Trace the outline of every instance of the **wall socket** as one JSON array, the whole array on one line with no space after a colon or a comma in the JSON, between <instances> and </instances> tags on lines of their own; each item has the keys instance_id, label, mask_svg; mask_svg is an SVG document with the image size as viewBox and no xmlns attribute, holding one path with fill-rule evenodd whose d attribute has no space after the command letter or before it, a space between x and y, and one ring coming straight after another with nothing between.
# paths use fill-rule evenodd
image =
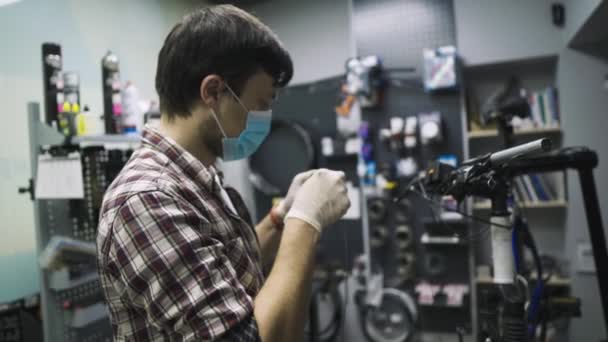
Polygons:
<instances>
[{"instance_id":1,"label":"wall socket","mask_svg":"<svg viewBox=\"0 0 608 342\"><path fill-rule=\"evenodd\" d=\"M584 242L579 242L577 245L577 271L581 273L595 273L596 270L594 260L592 247L590 243Z\"/></svg>"}]
</instances>

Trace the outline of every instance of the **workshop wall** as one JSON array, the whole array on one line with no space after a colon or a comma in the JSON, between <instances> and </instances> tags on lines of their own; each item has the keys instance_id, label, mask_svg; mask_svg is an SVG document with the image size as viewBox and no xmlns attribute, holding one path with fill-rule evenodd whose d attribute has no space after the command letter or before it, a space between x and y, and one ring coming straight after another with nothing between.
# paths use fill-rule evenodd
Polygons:
<instances>
[{"instance_id":1,"label":"workshop wall","mask_svg":"<svg viewBox=\"0 0 608 342\"><path fill-rule=\"evenodd\" d=\"M566 9L566 21L562 35L564 46L572 39L577 31L591 14L604 0L567 0L563 2Z\"/></svg>"},{"instance_id":2,"label":"workshop wall","mask_svg":"<svg viewBox=\"0 0 608 342\"><path fill-rule=\"evenodd\" d=\"M294 61L295 72L291 85L315 81L344 73L344 63L346 59L354 55L354 46L352 42L350 17L352 0L311 0L307 1L291 0L283 0L281 1L264 1L244 7L258 17L276 33L289 51Z\"/></svg>"},{"instance_id":3,"label":"workshop wall","mask_svg":"<svg viewBox=\"0 0 608 342\"><path fill-rule=\"evenodd\" d=\"M441 0L408 1L386 0L380 1L354 0L353 28L358 56L379 55L388 71L388 78L402 82L389 81L384 108L378 109L363 110L363 119L371 123L375 128L387 127L390 116L405 117L436 111L441 113L443 140L424 146L418 141L420 147L409 153L420 169L427 167L429 162L438 158L440 154L453 154L460 163L464 154L461 110L462 98L459 91L430 94L424 91L422 84L423 64L423 49L433 49L450 45L458 49L454 16L453 2ZM415 259L417 264L414 285L423 280L436 284L469 284L470 270L468 266L469 249L465 245L452 249L434 246L426 246L416 243ZM469 305L465 303L461 308L446 310L438 305L420 307L419 329L429 334L446 333L446 340L456 339L456 327L471 328ZM427 202L414 195L406 197L413 205L413 210L408 214L408 225L412 227L415 241L420 241L420 236L434 220ZM454 271L433 273L426 265L427 261L436 258L453 261L446 268ZM394 161L396 156L377 142L375 146L376 160L379 164ZM393 255L387 253L382 260L387 284L390 284L390 270L400 264ZM370 223L370 231L376 228L374 223ZM410 285L402 288L411 291ZM403 71L409 68L414 70Z\"/></svg>"},{"instance_id":4,"label":"workshop wall","mask_svg":"<svg viewBox=\"0 0 608 342\"><path fill-rule=\"evenodd\" d=\"M102 110L99 61L108 48L120 57L122 80L133 80L144 98L156 98L154 79L157 53L168 30L183 14L206 3L200 0L165 1L161 0L102 1L86 0L24 0L0 9L0 41L4 42L0 64L0 100L2 104L0 132L0 234L0 279L10 279L0 289L0 303L37 291L38 279L34 249L35 242L32 204L28 198L17 194L17 187L25 185L30 173L26 101L42 101L40 45L47 40L62 44L65 69L80 72L82 102L88 104L95 113ZM471 64L482 64L533 56L558 54L558 78L563 116L564 145L586 145L598 151L601 166L595 171L600 203L608 203L607 157L608 153L603 127L596 123L604 121L608 101L606 83L608 63L566 48L567 44L584 21L602 0L563 0L566 10L566 26L562 29L553 28L547 8L555 1L493 1L457 0L449 3L454 12L454 21L441 21L439 13L446 12L445 1L425 1L427 7L409 8L423 14L424 18L435 23L436 30L411 35L433 37L438 44L456 43L465 61ZM398 27L380 25L371 31L367 25L384 24L383 18L400 15L400 8L405 2L385 0L368 1L360 0L260 1L247 7L279 35L294 59L295 73L292 85L302 85L292 95L309 91L305 84L343 74L345 60L350 56L381 53L386 49L385 59L388 67L415 67L419 76L423 39L407 41L395 31L419 30L422 16L412 16L411 21L401 21ZM589 242L577 174L570 173L568 184L569 199L565 240L566 258L571 260L573 294L582 298L583 318L572 320L570 331L572 341L596 341L605 336L595 274L577 272L577 246ZM256 212L254 195L247 177L247 162L235 162L224 165L227 182L240 190L252 212ZM406 89L393 89L404 98L391 103L397 108L405 108L403 114L414 113L428 104L422 99L408 102ZM275 110L277 117L306 117L309 103L300 100L297 111ZM346 326L358 326L358 318L351 299ZM360 330L348 331L346 340L363 341ZM331 115L333 88L324 99L329 112L316 114ZM457 99L448 99L444 106L458 108ZM443 35L441 29L455 24L456 30ZM603 207L604 223L608 222L608 209ZM343 232L336 231L335 240L339 242ZM353 2L360 7L353 17ZM323 129L335 130L335 126L321 125ZM358 19L362 25L352 25Z\"/></svg>"},{"instance_id":5,"label":"workshop wall","mask_svg":"<svg viewBox=\"0 0 608 342\"><path fill-rule=\"evenodd\" d=\"M608 149L605 126L599 123L605 122L608 105L608 86L605 81L608 76L608 63L598 59L567 48L560 55L558 66L558 78L561 100L562 112L568 114L563 116L562 126L564 131L564 146L587 146L598 153L599 165L594 173L605 232L607 235L608 209L605 203L608 203L608 163ZM568 193L569 199L566 236L566 256L571 262L572 293L582 299L582 318L571 320L571 341L598 341L606 337L598 285L595 273L580 272L577 248L590 244L578 173L570 171L568 175ZM606 267L606 265L596 265L596 267Z\"/></svg>"},{"instance_id":6,"label":"workshop wall","mask_svg":"<svg viewBox=\"0 0 608 342\"><path fill-rule=\"evenodd\" d=\"M556 2L552 0L528 1L524 0L504 1L490 1L460 0L454 2L454 7L459 51L465 63L469 65L485 64L553 54L557 54L562 48L562 29L553 25L551 14L551 4ZM571 20L569 11L566 15L566 21Z\"/></svg>"},{"instance_id":7,"label":"workshop wall","mask_svg":"<svg viewBox=\"0 0 608 342\"><path fill-rule=\"evenodd\" d=\"M605 61L565 48L585 21L603 0L570 0L565 3L567 18L563 34L564 49L560 54L558 66L558 80L561 93L561 104L564 113L570 113L564 117L563 125L565 145L586 145L597 151L600 162L595 174L599 203L608 203L608 181L604 175L608 174L607 160L608 153L603 126L596 123L605 121L605 114L608 104L606 78L608 74L608 65ZM606 332L602 322L603 315L597 282L597 275L578 272L577 247L590 244L586 225L587 223L581 195L580 185L577 174L570 172L568 180L568 191L570 199L568 210L566 241L566 255L572 262L573 281L572 288L574 293L582 298L582 317L571 322L570 341L596 341L606 337ZM608 220L608 212L604 204L602 210L604 226Z\"/></svg>"},{"instance_id":8,"label":"workshop wall","mask_svg":"<svg viewBox=\"0 0 608 342\"><path fill-rule=\"evenodd\" d=\"M64 70L71 70L80 72L82 103L90 106L93 112L102 112L102 100L100 60L109 48L120 57L122 80L133 80L144 98L156 99L154 82L157 54L168 31L181 16L205 2L190 0L171 1L153 0L121 1L65 0L26 0L0 8L0 39L3 45L0 66L0 119L4 122L0 127L0 217L2 221L0 228L0 279L11 279L3 284L0 293L0 303L38 290L38 277L34 252L35 240L32 202L28 198L17 194L17 187L25 185L30 174L26 102L31 101L42 101L42 87L41 44L46 41L61 43L64 57Z\"/></svg>"}]
</instances>

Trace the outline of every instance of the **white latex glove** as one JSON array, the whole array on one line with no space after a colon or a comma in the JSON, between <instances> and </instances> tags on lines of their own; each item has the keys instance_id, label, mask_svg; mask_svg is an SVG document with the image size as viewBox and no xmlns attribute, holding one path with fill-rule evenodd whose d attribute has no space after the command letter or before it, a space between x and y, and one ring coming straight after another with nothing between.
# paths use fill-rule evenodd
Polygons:
<instances>
[{"instance_id":1,"label":"white latex glove","mask_svg":"<svg viewBox=\"0 0 608 342\"><path fill-rule=\"evenodd\" d=\"M304 182L310 178L317 170L312 170L297 174L292 181L287 194L285 198L278 204L274 210L278 217L282 220L284 219L286 214L290 210L293 203L296 195L298 191Z\"/></svg>"},{"instance_id":2,"label":"white latex glove","mask_svg":"<svg viewBox=\"0 0 608 342\"><path fill-rule=\"evenodd\" d=\"M345 176L344 172L325 169L320 169L313 174L300 188L295 197L291 208L287 214L285 219L296 218L303 220L311 225L320 232L325 227L339 220L347 211L351 204L347 194L347 189L345 183Z\"/></svg>"}]
</instances>

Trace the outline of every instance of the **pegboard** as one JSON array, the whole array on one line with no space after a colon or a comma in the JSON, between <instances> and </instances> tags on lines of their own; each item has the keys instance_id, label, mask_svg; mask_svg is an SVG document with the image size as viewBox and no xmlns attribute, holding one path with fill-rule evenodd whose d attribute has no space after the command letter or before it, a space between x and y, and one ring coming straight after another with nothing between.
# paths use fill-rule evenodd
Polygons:
<instances>
[{"instance_id":1,"label":"pegboard","mask_svg":"<svg viewBox=\"0 0 608 342\"><path fill-rule=\"evenodd\" d=\"M353 29L358 56L377 55L383 59L386 68L415 68L417 77L421 75L422 65L422 52L424 48L435 48L447 45L456 45L455 26L452 1L446 0L353 0Z\"/></svg>"},{"instance_id":2,"label":"pegboard","mask_svg":"<svg viewBox=\"0 0 608 342\"><path fill-rule=\"evenodd\" d=\"M358 56L376 55L381 58L389 79L384 101L380 107L363 109L363 120L368 122L376 133L380 128L388 128L390 117L400 117L404 118L437 111L441 113L443 137L442 142L423 146L419 139L417 148L407 153L418 163L418 170L425 169L430 161L436 160L442 154L454 154L460 163L464 156L462 111L463 99L459 91L430 94L424 91L422 82L423 62L423 49L433 49L448 45L456 46L455 24L452 1L440 0L353 0L353 28ZM406 197L412 208L407 221L412 233L414 262L416 266L409 281L402 282L400 288L411 289L417 282L424 281L437 285L454 284L465 284L471 286L471 241L464 239L464 243L453 245L434 245L421 243L421 237L428 229L427 225L434 223L437 214L430 209L428 202L417 195L411 194ZM471 328L470 296L466 296L463 307L458 308L450 307L440 304L421 308L419 322L421 330L433 332L454 332L456 327ZM395 256L398 251L393 245L372 251L372 259L381 262L389 280L393 279L404 262ZM374 138L376 169L384 169L383 164L393 165L398 156L384 145L377 134ZM386 225L388 236L394 240L400 223L394 222L395 218L390 217L383 223L370 222L370 232L377 228L378 224ZM445 224L445 230L457 230L465 237L468 231L468 222ZM429 264L442 264L441 269L433 273ZM412 67L413 71L403 71Z\"/></svg>"},{"instance_id":3,"label":"pegboard","mask_svg":"<svg viewBox=\"0 0 608 342\"><path fill-rule=\"evenodd\" d=\"M38 253L44 249L51 238L55 236L67 237L87 242L95 243L100 209L105 191L127 161L133 152L128 148L120 149L104 148L102 144L86 147L78 145L65 144L65 138L52 128L40 122L39 105L33 103L28 106L29 111L32 170L32 178L36 178L37 161L38 155L42 153L60 157L67 152L77 150L81 154L84 198L71 200L61 199L38 199L34 200ZM65 270L53 271L41 270L41 301L45 341L112 341L112 332L108 314L98 276L95 256L85 259L79 258L77 263Z\"/></svg>"},{"instance_id":4,"label":"pegboard","mask_svg":"<svg viewBox=\"0 0 608 342\"><path fill-rule=\"evenodd\" d=\"M45 209L44 212L50 237L54 235L69 236L83 241L96 242L96 232L104 192L132 154L132 150L112 149L106 149L100 147L86 147L79 150L81 157L84 191L84 199L64 200L47 200L41 201ZM61 149L51 147L47 150L52 154Z\"/></svg>"},{"instance_id":5,"label":"pegboard","mask_svg":"<svg viewBox=\"0 0 608 342\"><path fill-rule=\"evenodd\" d=\"M373 251L372 258L382 262L388 285L398 284L403 288L409 288L422 280L435 284L470 284L471 269L469 261L471 244L463 244L455 246L423 245L420 241L423 233L427 231L427 224L434 223L435 219L428 202L417 195L411 194L405 198L411 203L412 212L406 221L411 228L414 242L412 252L415 258L415 268L409 281L399 281L397 270L404 265L395 255L395 248L391 246ZM393 84L387 89L384 107L363 111L363 119L371 123L375 130L388 127L390 116L408 117L423 112L440 111L442 118L443 140L439 143L426 146L420 145L408 154L417 161L419 169L427 168L429 162L435 160L442 154L454 154L461 163L464 149L462 132L461 99L460 94L430 95L424 92L420 81L412 80L404 84ZM440 305L421 309L419 319L420 325L425 331L442 332L453 332L457 326L470 328L470 311L469 296L467 296L463 308L453 308ZM393 164L397 157L375 135L374 139L376 150L375 158L379 166L385 163ZM444 270L438 274L428 273L427 259L437 254L445 261ZM384 224L389 232L389 236L395 236L395 229L400 225L390 218ZM460 236L467 236L467 228L459 228ZM377 223L370 222L370 232L377 228ZM466 221L458 224L466 226ZM451 319L438 319L442 317Z\"/></svg>"},{"instance_id":6,"label":"pegboard","mask_svg":"<svg viewBox=\"0 0 608 342\"><path fill-rule=\"evenodd\" d=\"M81 156L84 191L84 199L64 200L38 200L40 207L45 209L41 212L39 228L45 237L43 241L43 246L54 236L62 236L95 243L100 210L105 191L126 163L132 153L130 149L106 149L102 146L96 146L80 148L76 146L51 146L44 149L46 153L57 154L63 151L75 149L79 151ZM51 334L57 339L60 335L62 341L108 341L111 337L111 329L108 316L91 322L83 327L75 327L71 325L77 310L97 305L105 302L99 280L97 276L97 267L94 259L90 262L84 262L77 267L70 267L70 281L66 284L62 283L61 288L54 288L49 280L52 272L44 271L45 276L44 285L48 290L45 300L46 311L54 313L54 322Z\"/></svg>"}]
</instances>

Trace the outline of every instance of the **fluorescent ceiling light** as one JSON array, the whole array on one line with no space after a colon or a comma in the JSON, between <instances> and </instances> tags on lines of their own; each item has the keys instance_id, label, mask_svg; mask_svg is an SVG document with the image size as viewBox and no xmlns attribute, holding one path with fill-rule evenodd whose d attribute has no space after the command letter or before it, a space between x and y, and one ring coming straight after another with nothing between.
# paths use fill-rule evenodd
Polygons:
<instances>
[{"instance_id":1,"label":"fluorescent ceiling light","mask_svg":"<svg viewBox=\"0 0 608 342\"><path fill-rule=\"evenodd\" d=\"M3 6L8 5L19 2L20 1L22 0L0 0L0 7Z\"/></svg>"}]
</instances>

